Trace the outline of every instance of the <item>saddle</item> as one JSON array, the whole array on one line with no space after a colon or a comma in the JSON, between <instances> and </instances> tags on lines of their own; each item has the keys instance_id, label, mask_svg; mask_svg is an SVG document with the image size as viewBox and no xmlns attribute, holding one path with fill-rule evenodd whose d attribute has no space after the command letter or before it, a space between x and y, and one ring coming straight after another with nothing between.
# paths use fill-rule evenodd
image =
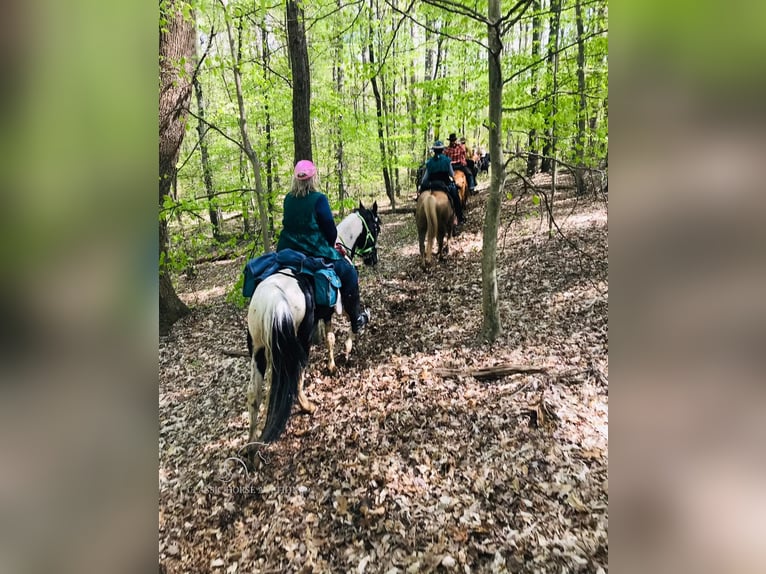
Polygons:
<instances>
[{"instance_id":1,"label":"saddle","mask_svg":"<svg viewBox=\"0 0 766 574\"><path fill-rule=\"evenodd\" d=\"M447 183L439 180L427 182L419 191L418 194L424 190L441 191L445 192L449 199L453 211L456 211L456 207L455 203L459 198L457 188L457 186L452 182Z\"/></svg>"},{"instance_id":2,"label":"saddle","mask_svg":"<svg viewBox=\"0 0 766 574\"><path fill-rule=\"evenodd\" d=\"M258 285L267 278L283 269L289 269L298 275L304 276L312 281L314 287L316 304L320 306L333 307L338 301L338 293L341 286L341 282L332 265L328 263L322 258L310 257L291 249L284 249L280 251L268 253L247 262L243 270L244 278L242 293L245 298L252 297Z\"/></svg>"}]
</instances>

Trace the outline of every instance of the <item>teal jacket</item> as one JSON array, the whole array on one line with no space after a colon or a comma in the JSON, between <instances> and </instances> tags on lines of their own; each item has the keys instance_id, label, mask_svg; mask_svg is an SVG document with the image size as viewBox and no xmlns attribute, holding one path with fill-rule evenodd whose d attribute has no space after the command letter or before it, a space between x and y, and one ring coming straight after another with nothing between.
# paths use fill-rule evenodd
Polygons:
<instances>
[{"instance_id":1,"label":"teal jacket","mask_svg":"<svg viewBox=\"0 0 766 574\"><path fill-rule=\"evenodd\" d=\"M454 177L454 171L451 165L450 159L442 153L433 155L426 163L426 169L421 184L422 186L428 182L441 181L447 183L451 181L450 176Z\"/></svg>"},{"instance_id":2,"label":"teal jacket","mask_svg":"<svg viewBox=\"0 0 766 574\"><path fill-rule=\"evenodd\" d=\"M339 260L341 256L322 231L317 220L316 209L316 203L325 195L312 190L307 196L299 198L289 193L284 198L283 227L276 250L292 249L313 257L320 257L331 260Z\"/></svg>"}]
</instances>

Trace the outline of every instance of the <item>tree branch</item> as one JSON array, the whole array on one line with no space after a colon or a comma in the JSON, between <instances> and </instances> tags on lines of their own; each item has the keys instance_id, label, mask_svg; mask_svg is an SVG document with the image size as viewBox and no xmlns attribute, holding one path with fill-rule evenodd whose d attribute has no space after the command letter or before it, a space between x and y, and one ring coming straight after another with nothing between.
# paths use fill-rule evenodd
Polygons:
<instances>
[{"instance_id":1,"label":"tree branch","mask_svg":"<svg viewBox=\"0 0 766 574\"><path fill-rule=\"evenodd\" d=\"M186 110L190 115L206 125L208 128L212 129L221 135L226 139L234 143L237 147L243 151L245 151L245 149L241 143L225 133L219 128L213 124L209 123L206 119L200 117L189 109Z\"/></svg>"},{"instance_id":2,"label":"tree branch","mask_svg":"<svg viewBox=\"0 0 766 574\"><path fill-rule=\"evenodd\" d=\"M466 16L486 25L490 23L483 15L476 11L471 9L456 1L450 0L422 0L427 4L455 13ZM523 2L528 0L519 0Z\"/></svg>"},{"instance_id":3,"label":"tree branch","mask_svg":"<svg viewBox=\"0 0 766 574\"><path fill-rule=\"evenodd\" d=\"M559 95L575 95L579 96L581 94L579 92L567 91L558 91L553 93L548 94L529 104L512 108L508 107L503 107L503 112L512 112L521 111L533 107L554 96ZM589 94L585 94L586 98L597 99L602 99L598 96L594 96Z\"/></svg>"},{"instance_id":4,"label":"tree branch","mask_svg":"<svg viewBox=\"0 0 766 574\"><path fill-rule=\"evenodd\" d=\"M523 16L531 4L533 0L519 0L497 23L500 27L500 32L501 36L505 35L509 29L519 21ZM518 10L523 5L525 6L516 17L504 24L503 23L506 19L510 18L512 14Z\"/></svg>"},{"instance_id":5,"label":"tree branch","mask_svg":"<svg viewBox=\"0 0 766 574\"><path fill-rule=\"evenodd\" d=\"M384 0L388 6L398 13L403 15L421 28L431 33L440 37L445 37L460 42L472 42L488 50L488 46L480 41L473 38L462 38L450 35L440 30L434 29L422 23L392 4L391 0ZM483 20L486 24L486 20Z\"/></svg>"},{"instance_id":6,"label":"tree branch","mask_svg":"<svg viewBox=\"0 0 766 574\"><path fill-rule=\"evenodd\" d=\"M503 80L503 85L504 85L530 69L548 60L549 55L547 53L545 56L518 70ZM581 38L581 41L585 41L595 36L608 32L608 28L606 28L592 33ZM554 55L564 51L578 44L578 40L571 43L558 49L551 53Z\"/></svg>"}]
</instances>

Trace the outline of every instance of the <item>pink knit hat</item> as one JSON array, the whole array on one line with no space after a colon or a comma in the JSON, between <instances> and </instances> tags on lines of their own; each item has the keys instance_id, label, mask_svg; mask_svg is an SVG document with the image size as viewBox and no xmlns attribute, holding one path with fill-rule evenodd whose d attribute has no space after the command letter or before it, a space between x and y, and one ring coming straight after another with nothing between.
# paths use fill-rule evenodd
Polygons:
<instances>
[{"instance_id":1,"label":"pink knit hat","mask_svg":"<svg viewBox=\"0 0 766 574\"><path fill-rule=\"evenodd\" d=\"M316 168L313 163L309 160L300 160L296 165L294 170L294 174L297 179L302 180L308 180L316 174Z\"/></svg>"}]
</instances>

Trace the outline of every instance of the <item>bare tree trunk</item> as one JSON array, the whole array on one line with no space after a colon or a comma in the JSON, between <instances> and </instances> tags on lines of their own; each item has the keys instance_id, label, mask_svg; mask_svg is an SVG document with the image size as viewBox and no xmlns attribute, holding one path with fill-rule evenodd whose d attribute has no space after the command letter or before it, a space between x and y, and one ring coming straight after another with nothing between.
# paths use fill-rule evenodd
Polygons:
<instances>
[{"instance_id":1,"label":"bare tree trunk","mask_svg":"<svg viewBox=\"0 0 766 574\"><path fill-rule=\"evenodd\" d=\"M437 77L446 78L446 73L447 67L441 65L441 61L447 61L447 48L443 42L443 36L439 36L437 43L437 56L436 67L434 71L434 81ZM445 139L441 132L441 125L443 114L443 95L442 90L439 90L436 95L436 100L433 107L436 111L436 119L434 125L435 135L441 139Z\"/></svg>"},{"instance_id":2,"label":"bare tree trunk","mask_svg":"<svg viewBox=\"0 0 766 574\"><path fill-rule=\"evenodd\" d=\"M423 142L426 149L430 146L433 139L433 133L430 128L432 124L431 120L428 116L428 112L431 108L432 96L430 92L422 94L421 112L421 116L423 120ZM433 25L433 21L428 17L426 17L426 23L425 40L426 48L424 60L424 80L429 77L432 81L436 79L433 63L434 53L430 43L431 32L429 31Z\"/></svg>"},{"instance_id":3,"label":"bare tree trunk","mask_svg":"<svg viewBox=\"0 0 766 574\"><path fill-rule=\"evenodd\" d=\"M409 59L409 84L407 92L408 95L407 102L408 113L410 121L410 144L413 151L413 163L418 164L423 161L424 157L423 152L425 148L418 145L418 140L416 124L417 120L416 111L416 99L415 86L417 81L415 67L414 57L412 54ZM410 21L410 35L414 34L414 22ZM411 178L415 176L417 168L415 166L411 171Z\"/></svg>"},{"instance_id":4,"label":"bare tree trunk","mask_svg":"<svg viewBox=\"0 0 766 574\"><path fill-rule=\"evenodd\" d=\"M195 76L193 82L198 111L198 117L197 128L199 140L199 144L205 189L208 200L208 212L213 232L213 236L216 241L221 241L222 237L219 219L219 210L215 204L215 193L207 143L205 136L207 131L207 127L204 121L205 115L205 106L202 88L199 78Z\"/></svg>"},{"instance_id":5,"label":"bare tree trunk","mask_svg":"<svg viewBox=\"0 0 766 574\"><path fill-rule=\"evenodd\" d=\"M541 49L540 32L540 0L535 0L532 7L534 13L532 21L532 61L536 61L539 57ZM528 143L529 153L527 161L527 175L531 176L538 172L539 162L537 134L537 130L533 127L529 132ZM531 93L531 97L533 101L537 101L538 87L538 79L539 75L535 66L531 71L533 78ZM534 117L538 111L538 105L534 104L531 111Z\"/></svg>"},{"instance_id":6,"label":"bare tree trunk","mask_svg":"<svg viewBox=\"0 0 766 574\"><path fill-rule=\"evenodd\" d=\"M561 0L551 0L550 32L548 42L548 59L547 64L549 77L554 76L554 61L558 46ZM553 127L555 112L553 109L555 100L555 92L552 92L552 99L551 112L547 118L547 127L544 139L543 156L541 170L544 173L551 173L553 150Z\"/></svg>"},{"instance_id":7,"label":"bare tree trunk","mask_svg":"<svg viewBox=\"0 0 766 574\"><path fill-rule=\"evenodd\" d=\"M228 14L224 14L227 30L227 35L232 56L234 60L233 70L239 115L239 127L244 151L252 166L254 175L256 191L256 197L260 219L261 235L265 252L271 250L271 239L269 231L269 223L262 183L260 161L252 146L249 138L242 86L240 65L242 60L240 50L236 48L231 28L231 24ZM240 17L239 22L240 34L242 27L242 20ZM241 40L239 45L241 49Z\"/></svg>"},{"instance_id":8,"label":"bare tree trunk","mask_svg":"<svg viewBox=\"0 0 766 574\"><path fill-rule=\"evenodd\" d=\"M190 312L188 307L181 301L174 289L167 263L169 255L167 221L162 214L165 198L170 192L176 173L178 156L185 131L185 120L191 95L191 78L195 53L195 32L193 19L185 19L176 1L168 0L163 14L167 20L166 29L160 33L159 57L160 70L159 125L159 205L160 209L159 234L159 334L167 334L176 321ZM179 68L184 65L183 74Z\"/></svg>"},{"instance_id":9,"label":"bare tree trunk","mask_svg":"<svg viewBox=\"0 0 766 574\"><path fill-rule=\"evenodd\" d=\"M252 193L248 191L244 193L244 197L242 209L243 229L243 233L245 237L249 237L251 233L251 224L250 215L252 207ZM243 150L240 149L239 158L239 170L240 180L242 183L242 188L246 189L250 188L250 183L248 175L247 160Z\"/></svg>"},{"instance_id":10,"label":"bare tree trunk","mask_svg":"<svg viewBox=\"0 0 766 574\"><path fill-rule=\"evenodd\" d=\"M345 208L344 204L345 196L344 169L344 151L342 122L339 121L337 127L337 137L335 147L336 171L338 179L338 197L340 205L340 217L345 216ZM342 62L342 44L338 38L335 44L335 56L333 68L337 94L342 98L344 87L344 72ZM338 0L338 5L339 11L342 7L341 0Z\"/></svg>"},{"instance_id":11,"label":"bare tree trunk","mask_svg":"<svg viewBox=\"0 0 766 574\"><path fill-rule=\"evenodd\" d=\"M269 105L269 98L264 99L265 115L266 163L266 178L267 182L266 191L266 197L270 236L273 237L275 232L274 217L274 178L273 174L274 168L273 155L272 126ZM270 51L268 43L268 32L265 21L261 27L261 37L264 81L268 83L269 79Z\"/></svg>"},{"instance_id":12,"label":"bare tree trunk","mask_svg":"<svg viewBox=\"0 0 766 574\"><path fill-rule=\"evenodd\" d=\"M294 138L294 163L303 159L313 160L310 118L310 70L306 37L305 32L303 11L294 0L286 0L286 10L289 54L292 72L292 82L293 100L292 111Z\"/></svg>"},{"instance_id":13,"label":"bare tree trunk","mask_svg":"<svg viewBox=\"0 0 766 574\"><path fill-rule=\"evenodd\" d=\"M587 111L585 69L585 47L583 38L584 32L582 13L581 0L576 0L575 6L576 14L576 21L578 48L577 59L577 72L579 99L578 120L578 128L576 142L577 163L578 167L575 171L575 175L577 195L584 196L586 192L584 175L585 159L586 125Z\"/></svg>"},{"instance_id":14,"label":"bare tree trunk","mask_svg":"<svg viewBox=\"0 0 766 574\"><path fill-rule=\"evenodd\" d=\"M384 135L383 106L382 98L378 86L377 80L375 74L371 78L371 82L375 99L376 105L377 131L381 157L381 163L382 167L386 193L391 203L392 211L396 210L396 199L391 180L388 163L388 159ZM368 46L369 58L370 64L374 66L375 62L373 44L373 36L372 25L369 29L370 36Z\"/></svg>"},{"instance_id":15,"label":"bare tree trunk","mask_svg":"<svg viewBox=\"0 0 766 574\"><path fill-rule=\"evenodd\" d=\"M489 89L489 146L491 165L491 180L483 233L482 260L482 321L481 334L485 340L492 342L502 333L498 304L498 292L496 266L497 238L504 174L504 166L501 145L502 111L502 95L503 89L501 59L502 43L500 24L501 15L500 0L488 0L488 67Z\"/></svg>"}]
</instances>

